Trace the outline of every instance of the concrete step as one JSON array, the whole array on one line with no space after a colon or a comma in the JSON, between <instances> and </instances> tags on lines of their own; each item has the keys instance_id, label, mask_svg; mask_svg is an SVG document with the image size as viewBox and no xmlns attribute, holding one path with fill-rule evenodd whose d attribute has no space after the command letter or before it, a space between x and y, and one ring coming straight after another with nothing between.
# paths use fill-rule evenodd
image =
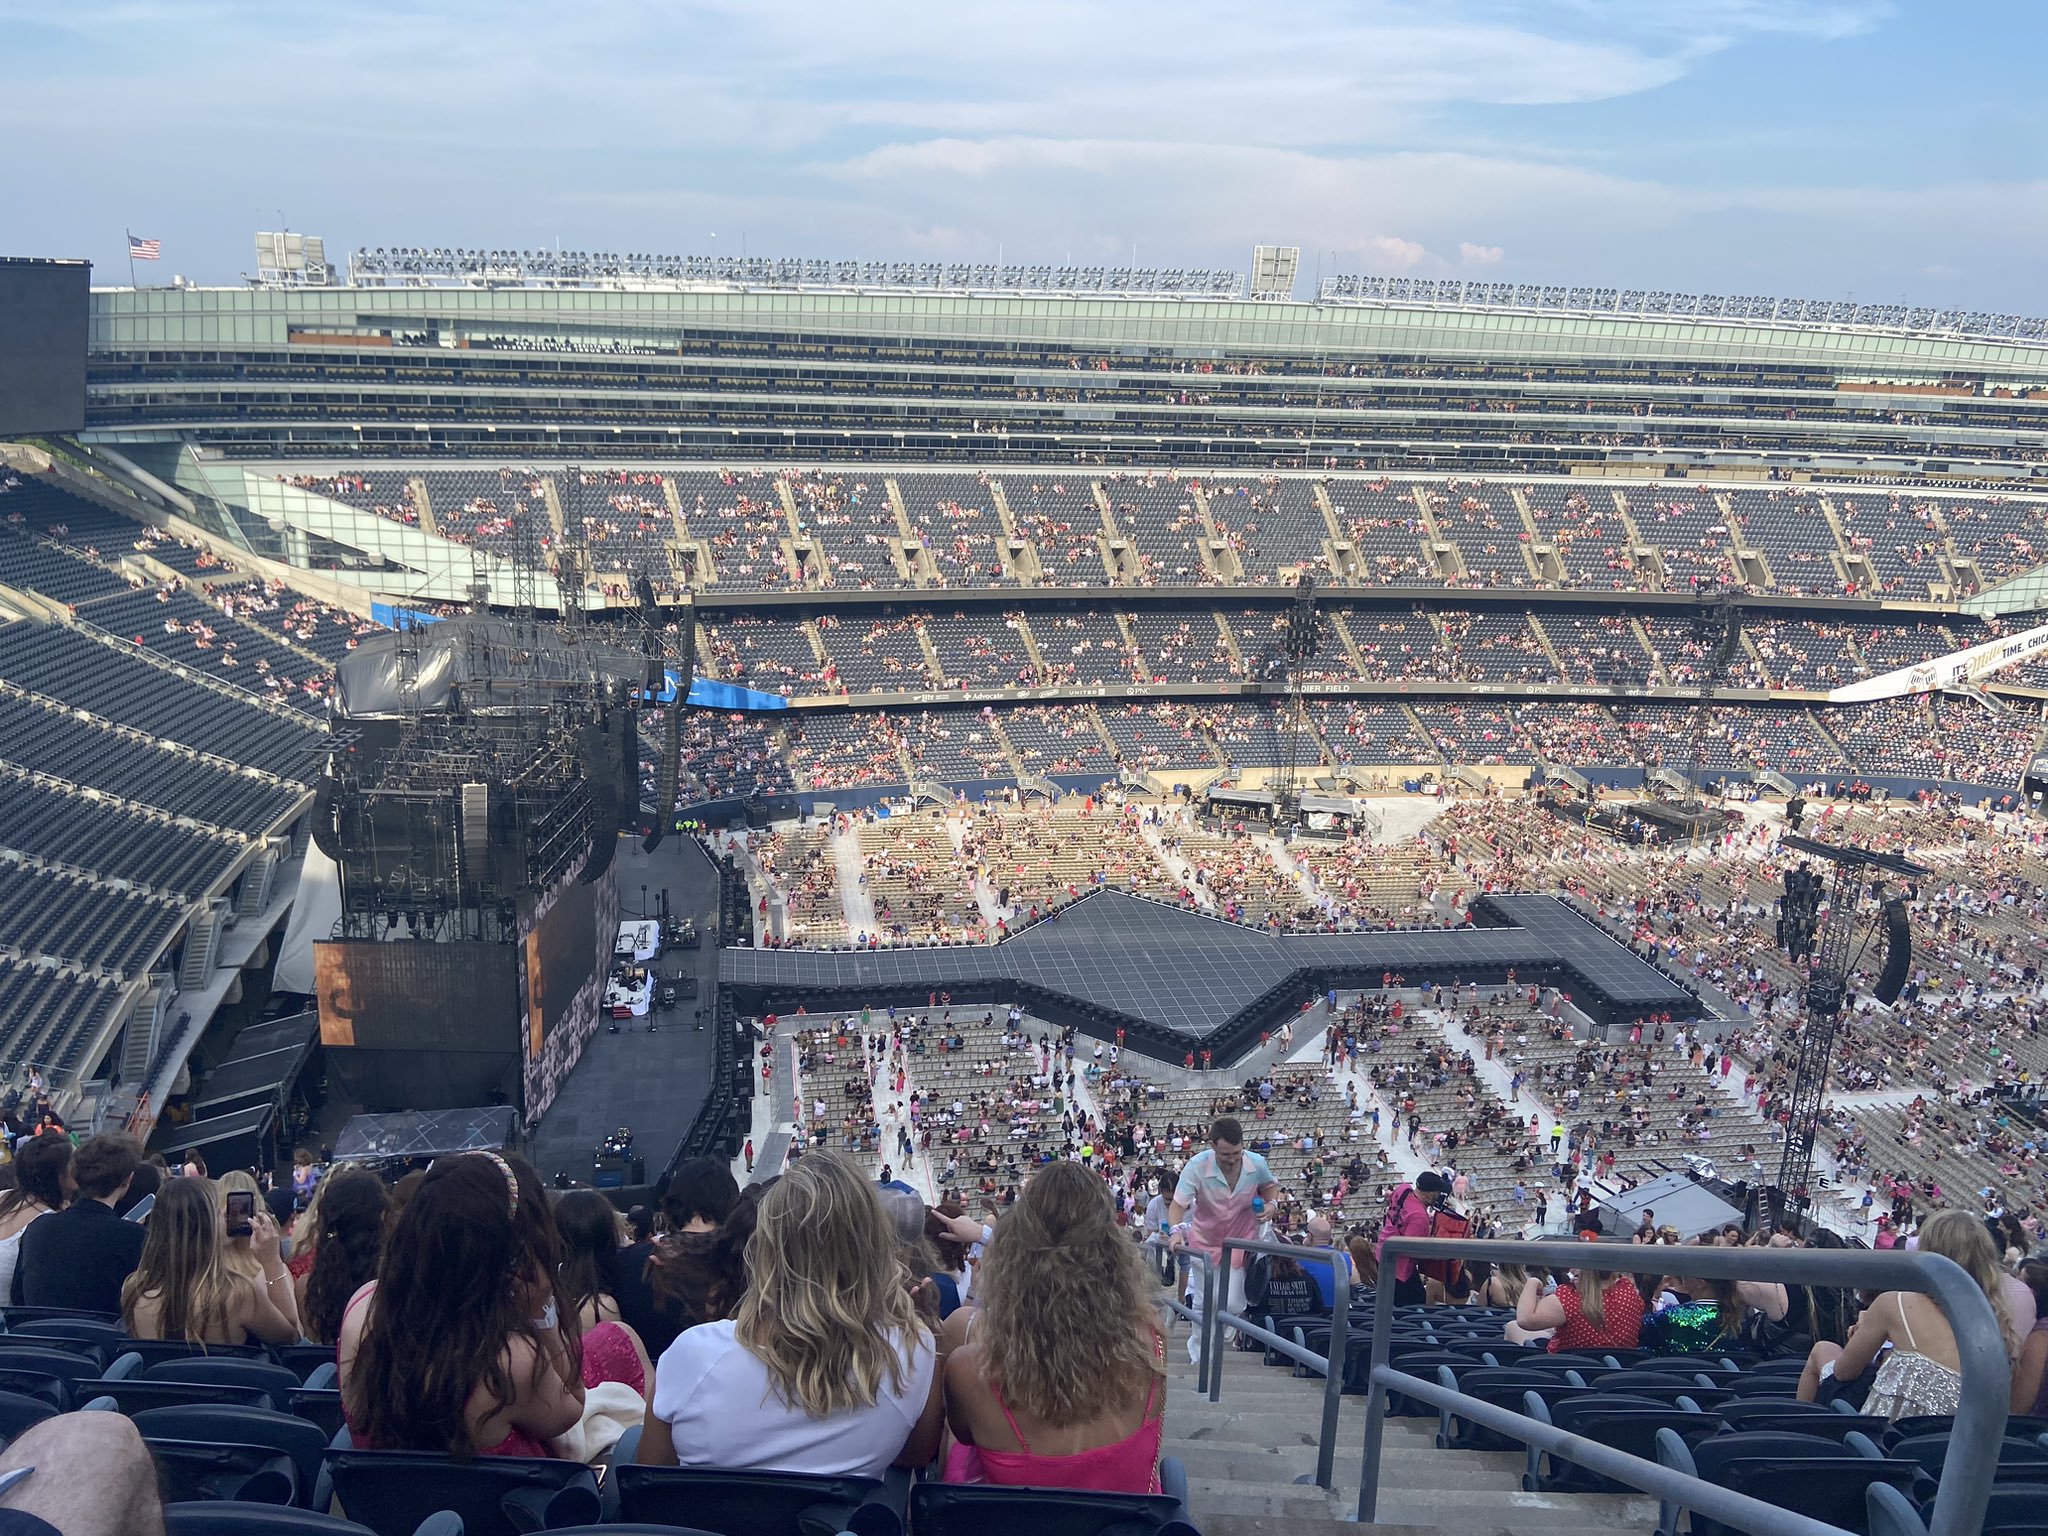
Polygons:
<instances>
[{"instance_id":1,"label":"concrete step","mask_svg":"<svg viewBox=\"0 0 2048 1536\"><path fill-rule=\"evenodd\" d=\"M1520 1492L1524 1458L1497 1454L1481 1458L1428 1450L1397 1453L1390 1449L1382 1453L1382 1495L1422 1493L1440 1487L1448 1480L1463 1490L1501 1495ZM1191 1479L1246 1485L1254 1483L1291 1484L1314 1475L1317 1454L1314 1444L1267 1449L1237 1444L1206 1445L1200 1442L1167 1443L1165 1451L1180 1458ZM1334 1480L1355 1492L1360 1459L1358 1448L1340 1446L1334 1464Z\"/></svg>"},{"instance_id":2,"label":"concrete step","mask_svg":"<svg viewBox=\"0 0 2048 1536\"><path fill-rule=\"evenodd\" d=\"M1315 1443L1320 1429L1320 1414L1292 1410L1273 1412L1263 1406L1193 1405L1169 1400L1166 1422L1166 1438L1217 1443L1250 1443L1273 1446ZM1387 1420L1383 1443L1388 1452L1416 1450L1434 1452L1435 1420ZM1365 1416L1363 1409L1339 1412L1337 1444L1362 1447Z\"/></svg>"}]
</instances>

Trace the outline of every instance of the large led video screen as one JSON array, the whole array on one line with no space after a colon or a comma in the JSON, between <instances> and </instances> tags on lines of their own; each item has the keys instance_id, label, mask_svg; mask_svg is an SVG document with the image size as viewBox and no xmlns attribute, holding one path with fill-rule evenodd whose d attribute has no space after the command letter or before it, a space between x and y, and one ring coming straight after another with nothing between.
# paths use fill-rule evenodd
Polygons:
<instances>
[{"instance_id":1,"label":"large led video screen","mask_svg":"<svg viewBox=\"0 0 2048 1536\"><path fill-rule=\"evenodd\" d=\"M555 1028L595 969L597 960L596 887L573 882L563 888L541 921L526 936L529 1051L538 1056L549 1033Z\"/></svg>"},{"instance_id":2,"label":"large led video screen","mask_svg":"<svg viewBox=\"0 0 2048 1536\"><path fill-rule=\"evenodd\" d=\"M86 262L0 258L0 439L82 431L85 421L90 265Z\"/></svg>"},{"instance_id":3,"label":"large led video screen","mask_svg":"<svg viewBox=\"0 0 2048 1536\"><path fill-rule=\"evenodd\" d=\"M517 1052L518 1005L514 950L504 945L470 941L447 943L399 939L395 941L319 941L314 946L314 970L322 1043L331 1046L427 1051Z\"/></svg>"}]
</instances>

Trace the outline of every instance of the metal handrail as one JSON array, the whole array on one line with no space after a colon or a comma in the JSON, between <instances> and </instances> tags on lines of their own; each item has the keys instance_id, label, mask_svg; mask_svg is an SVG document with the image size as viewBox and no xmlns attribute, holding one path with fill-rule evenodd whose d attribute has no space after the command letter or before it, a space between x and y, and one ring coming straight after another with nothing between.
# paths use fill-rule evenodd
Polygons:
<instances>
[{"instance_id":1,"label":"metal handrail","mask_svg":"<svg viewBox=\"0 0 2048 1536\"><path fill-rule=\"evenodd\" d=\"M1664 1274L1679 1270L1696 1279L1760 1280L1853 1289L1903 1290L1930 1296L1944 1313L1955 1339L1961 1377L1960 1401L1928 1528L1929 1536L1972 1536L1982 1525L2008 1413L2010 1366L2002 1331L1988 1299L1966 1272L1944 1257L1923 1253L1755 1248L1683 1248L1576 1243L1388 1237L1382 1245L1382 1268L1397 1258L1493 1261L1546 1269L1597 1265L1609 1273ZM1391 1282L1375 1287L1372 1354L1358 1512L1362 1524L1376 1519L1387 1393L1391 1390L1457 1414L1605 1476L1757 1536L1842 1536L1839 1528L1544 1424L1540 1421L1394 1369L1387 1363L1394 1309Z\"/></svg>"},{"instance_id":2,"label":"metal handrail","mask_svg":"<svg viewBox=\"0 0 2048 1536\"><path fill-rule=\"evenodd\" d=\"M1212 1304L1204 1319L1203 1359L1208 1368L1208 1401L1220 1402L1223 1357L1223 1331L1226 1327L1255 1339L1309 1369L1321 1371L1325 1377L1315 1485L1326 1489L1332 1486L1348 1329L1349 1286L1340 1279L1351 1271L1348 1250L1253 1239L1226 1239L1221 1246L1222 1264L1227 1266L1232 1252L1283 1256L1299 1262L1328 1262L1332 1269L1332 1334L1327 1358ZM1213 1302L1217 1293L1212 1270L1210 1296ZM1227 1284L1222 1290L1222 1300L1228 1297Z\"/></svg>"},{"instance_id":3,"label":"metal handrail","mask_svg":"<svg viewBox=\"0 0 2048 1536\"><path fill-rule=\"evenodd\" d=\"M1178 1285L1164 1300L1168 1308L1197 1327L1205 1327L1205 1319L1214 1312L1216 1299L1216 1265L1206 1253L1188 1248L1172 1249L1155 1237L1148 1237L1142 1245L1148 1250L1170 1256L1176 1260L1175 1274L1178 1278L1178 1261L1183 1258L1201 1267L1205 1309L1199 1315L1180 1298ZM1212 1352L1205 1347L1197 1364L1197 1392L1212 1395Z\"/></svg>"}]
</instances>

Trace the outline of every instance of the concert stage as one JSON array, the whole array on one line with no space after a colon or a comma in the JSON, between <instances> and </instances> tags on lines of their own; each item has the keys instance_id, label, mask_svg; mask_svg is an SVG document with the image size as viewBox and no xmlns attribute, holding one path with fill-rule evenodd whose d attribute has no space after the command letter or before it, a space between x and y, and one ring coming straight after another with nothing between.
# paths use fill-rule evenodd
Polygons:
<instances>
[{"instance_id":1,"label":"concert stage","mask_svg":"<svg viewBox=\"0 0 2048 1536\"><path fill-rule=\"evenodd\" d=\"M620 837L612 871L621 912L627 919L657 909L665 888L672 914L694 920L704 938L697 948L667 949L656 963L663 978L695 977L698 994L681 999L673 1010L621 1022L621 1033L612 1035L602 1022L585 1046L576 1065L560 1083L551 1106L529 1138L528 1155L548 1179L561 1172L582 1185L591 1182L594 1149L611 1131L631 1127L650 1180L658 1180L709 1094L715 1043L712 1014L719 969L716 866L693 838L671 835L651 854L643 853L638 837ZM706 1028L693 1028L693 1010L702 1006Z\"/></svg>"},{"instance_id":2,"label":"concert stage","mask_svg":"<svg viewBox=\"0 0 2048 1536\"><path fill-rule=\"evenodd\" d=\"M1553 896L1483 896L1472 904L1475 927L1276 935L1113 890L1097 890L997 945L825 951L730 949L723 954L721 979L743 1015L877 1005L924 1006L932 993L950 992L955 1003L1018 1001L1040 1016L1100 1038L1121 1030L1130 1049L1177 1064L1188 1050L1208 1049L1227 1062L1311 999L1332 988L1379 987L1385 973L1399 973L1412 986L1452 982L1501 983L1512 969L1518 982L1557 985L1599 1022L1622 1022L1661 1013L1688 1019L1700 1012L1698 999Z\"/></svg>"}]
</instances>

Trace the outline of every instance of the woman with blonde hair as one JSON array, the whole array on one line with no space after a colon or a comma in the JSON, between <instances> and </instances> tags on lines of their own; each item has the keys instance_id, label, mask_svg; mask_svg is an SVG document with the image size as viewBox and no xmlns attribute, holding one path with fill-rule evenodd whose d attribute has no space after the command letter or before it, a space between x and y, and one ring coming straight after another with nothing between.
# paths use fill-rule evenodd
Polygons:
<instances>
[{"instance_id":1,"label":"woman with blonde hair","mask_svg":"<svg viewBox=\"0 0 2048 1536\"><path fill-rule=\"evenodd\" d=\"M1915 1292L1889 1291L1878 1295L1851 1331L1847 1344L1814 1343L1797 1389L1800 1400L1816 1401L1827 1382L1853 1383L1876 1361L1885 1344L1891 1346L1871 1381L1862 1410L1894 1420L1914 1416L1955 1414L1961 1395L1960 1357L1949 1322L1933 1299ZM2008 1356L2019 1354L2021 1344L2005 1296L1998 1250L1980 1218L1963 1210L1946 1210L1930 1215L1920 1228L1918 1252L1946 1257L1963 1269L1982 1290L2005 1337Z\"/></svg>"},{"instance_id":2,"label":"woman with blonde hair","mask_svg":"<svg viewBox=\"0 0 2048 1536\"><path fill-rule=\"evenodd\" d=\"M1542 1295L1542 1275L1526 1275L1517 1299L1515 1324L1528 1335L1551 1329L1547 1350L1553 1353L1598 1348L1635 1349L1643 1323L1644 1304L1642 1294L1631 1274L1598 1270L1590 1263L1579 1268L1549 1296Z\"/></svg>"},{"instance_id":3,"label":"woman with blonde hair","mask_svg":"<svg viewBox=\"0 0 2048 1536\"><path fill-rule=\"evenodd\" d=\"M760 1203L755 1231L745 1247L746 1290L731 1318L701 1324L679 1335L659 1359L637 1459L642 1464L877 1477L891 1466L920 1466L936 1455L941 1431L941 1404L934 1339L917 1315L893 1231L874 1184L837 1155L821 1149L793 1162Z\"/></svg>"},{"instance_id":4,"label":"woman with blonde hair","mask_svg":"<svg viewBox=\"0 0 2048 1536\"><path fill-rule=\"evenodd\" d=\"M1157 1291L1138 1248L1116 1224L1113 1204L1101 1178L1081 1163L1057 1160L1037 1173L998 1224L978 1273L980 1308L964 1344L947 1357L945 1375L947 1419L958 1442L975 1454L957 1457L948 1478L1005 1485L1066 1487L1130 1493L1157 1493L1165 1395L1164 1344L1151 1304Z\"/></svg>"},{"instance_id":5,"label":"woman with blonde hair","mask_svg":"<svg viewBox=\"0 0 2048 1536\"><path fill-rule=\"evenodd\" d=\"M274 1223L259 1206L254 1222L258 1233L269 1232L270 1265L262 1280L252 1281L226 1264L220 1208L209 1180L187 1177L169 1181L160 1192L147 1225L147 1238L136 1270L124 1281L121 1318L131 1336L144 1339L179 1340L194 1344L240 1344L252 1339L273 1344L297 1341L300 1331L277 1303L290 1292L289 1276L276 1256Z\"/></svg>"},{"instance_id":6,"label":"woman with blonde hair","mask_svg":"<svg viewBox=\"0 0 2048 1536\"><path fill-rule=\"evenodd\" d=\"M225 1172L211 1184L225 1224L228 1197L232 1194L248 1194L254 1211L262 1218L241 1234L222 1226L227 1237L221 1258L228 1269L256 1284L264 1284L273 1266L286 1269L288 1282L274 1290L272 1301L297 1333L302 1329L297 1290L284 1263L282 1238L274 1221L268 1214L264 1194L254 1177L240 1169Z\"/></svg>"}]
</instances>

